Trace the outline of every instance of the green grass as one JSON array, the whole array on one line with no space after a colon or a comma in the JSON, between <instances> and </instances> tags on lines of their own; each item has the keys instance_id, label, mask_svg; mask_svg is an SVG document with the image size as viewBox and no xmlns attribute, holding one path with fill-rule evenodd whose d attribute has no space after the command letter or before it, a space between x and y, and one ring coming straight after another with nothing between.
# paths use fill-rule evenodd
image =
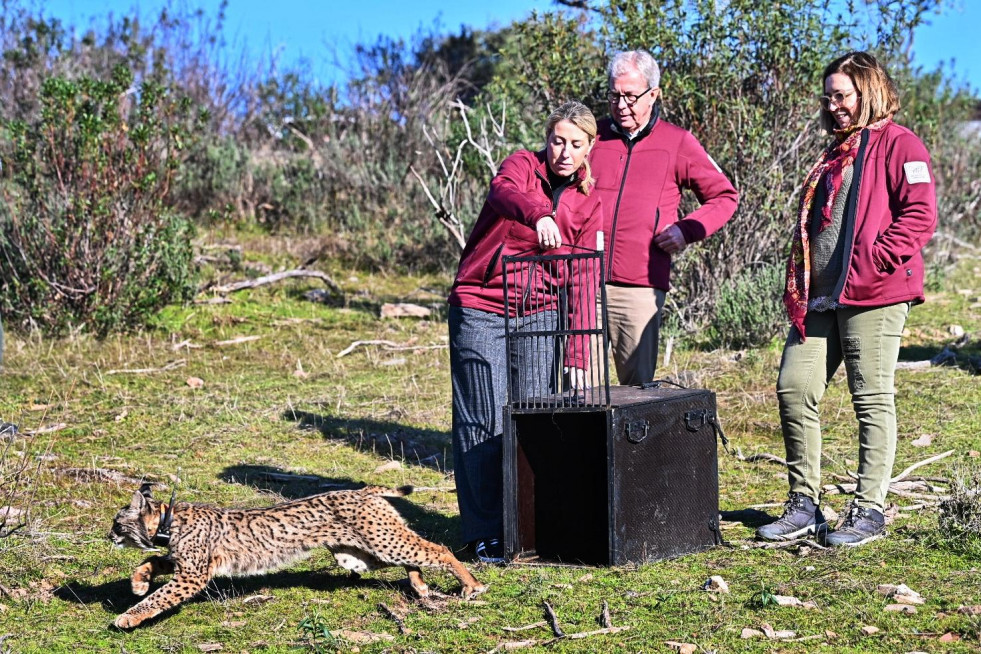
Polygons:
<instances>
[{"instance_id":1,"label":"green grass","mask_svg":"<svg viewBox=\"0 0 981 654\"><path fill-rule=\"evenodd\" d=\"M791 652L978 651L981 617L957 613L958 606L981 604L981 562L937 530L936 509L906 512L892 524L889 537L853 551L753 548L753 519L723 523L728 546L637 568L470 567L491 589L475 603L451 598L423 604L407 594L401 569L381 570L353 583L325 551L287 570L253 578L217 579L205 595L144 628L122 634L107 626L134 601L127 578L144 556L137 551L111 549L105 536L113 515L135 490L135 484L68 474L67 469L102 470L179 485L179 500L257 507L313 492L319 483L411 484L429 489L396 504L416 529L433 540L460 548L449 458L450 390L443 297L449 278L387 276L329 269L348 297L336 307L304 301L301 294L316 284L297 280L231 295L232 304L169 308L154 331L97 341L84 335L54 342L32 334L7 334L6 368L0 378L0 416L28 431L65 423L63 428L15 440L3 454L4 475L25 460L22 490L36 489L29 526L0 542L0 652L200 652L219 644L224 651L482 652L509 641L536 639L539 652L553 636L548 626L513 633L503 630L543 621L543 601L553 606L566 633L595 630L604 600L620 633L551 643L549 652L668 651L666 640L697 644L702 651ZM955 454L917 472L940 478L976 461L968 453L981 449L981 379L969 370L970 357L979 353L981 272L964 264L925 305L913 308L902 358L927 359L952 340L947 326L957 323L975 337L953 366L897 374L900 438L895 471L949 449ZM749 352L708 351L678 341L665 374L689 373L700 386L716 391L726 434L741 452L783 454L774 390L781 343ZM773 463L739 461L719 449L721 509L730 512L782 501L786 492L786 473ZM824 398L825 480L856 468L855 424L842 371ZM927 599L914 615L888 613L876 585L905 583ZM396 300L436 306L432 320L380 320L380 304ZM293 261L289 243L246 243L246 260L261 259L277 266ZM764 623L813 639L791 642L739 638L743 628L761 629ZM760 592L793 596L817 604L816 611L760 605ZM395 640L357 644L336 636L339 629L392 635ZM341 358L339 353L356 340L386 340L406 346L398 351L368 344ZM732 592L717 597L700 589L711 575L722 575ZM432 587L453 594L458 583L446 573L429 572ZM316 481L274 482L262 476L268 471L312 476ZM380 603L403 616L407 633L402 635ZM849 497L832 494L826 502L841 512ZM925 433L935 438L925 449L910 444ZM225 346L217 343L247 336L259 339ZM378 470L393 458L403 463L398 469ZM0 498L16 490L7 476ZM880 628L873 636L861 633L865 625ZM198 389L186 383L192 376L204 381ZM939 643L943 634L955 634L955 642ZM914 500L889 496L902 507Z\"/></svg>"}]
</instances>

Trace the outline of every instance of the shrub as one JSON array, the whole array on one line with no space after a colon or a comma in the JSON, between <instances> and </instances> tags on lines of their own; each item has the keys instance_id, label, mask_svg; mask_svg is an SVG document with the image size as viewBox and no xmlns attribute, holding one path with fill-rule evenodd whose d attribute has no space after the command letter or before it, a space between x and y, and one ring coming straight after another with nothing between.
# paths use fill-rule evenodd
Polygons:
<instances>
[{"instance_id":1,"label":"shrub","mask_svg":"<svg viewBox=\"0 0 981 654\"><path fill-rule=\"evenodd\" d=\"M787 322L782 300L784 284L784 266L762 263L748 266L719 287L714 311L707 330L710 344L738 349L763 345L769 342Z\"/></svg>"},{"instance_id":2,"label":"shrub","mask_svg":"<svg viewBox=\"0 0 981 654\"><path fill-rule=\"evenodd\" d=\"M193 293L191 223L168 207L167 195L181 162L181 150L189 134L190 102L172 97L164 87L150 81L132 88L132 74L125 66L117 66L110 80L49 78L40 87L40 114L36 119L9 121L3 126L10 138L0 141L5 151L1 155L10 169L10 180L4 180L0 210L0 300L5 318L14 324L35 325L50 333L62 333L73 325L86 326L101 337L116 329L143 325L162 305L190 298Z\"/></svg>"},{"instance_id":3,"label":"shrub","mask_svg":"<svg viewBox=\"0 0 981 654\"><path fill-rule=\"evenodd\" d=\"M981 555L981 468L976 465L959 468L952 476L949 498L940 504L938 520L939 532L944 542L956 549L976 555Z\"/></svg>"}]
</instances>

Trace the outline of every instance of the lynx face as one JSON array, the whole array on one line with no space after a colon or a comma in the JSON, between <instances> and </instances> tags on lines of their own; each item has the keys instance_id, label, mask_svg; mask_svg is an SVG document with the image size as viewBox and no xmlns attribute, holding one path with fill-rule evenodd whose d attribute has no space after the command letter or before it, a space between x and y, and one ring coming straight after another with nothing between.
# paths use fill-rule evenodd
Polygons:
<instances>
[{"instance_id":1,"label":"lynx face","mask_svg":"<svg viewBox=\"0 0 981 654\"><path fill-rule=\"evenodd\" d=\"M119 548L130 547L146 550L155 548L151 537L159 523L159 516L149 498L149 485L144 485L139 492L135 493L129 506L121 508L115 517L108 536L111 542Z\"/></svg>"}]
</instances>

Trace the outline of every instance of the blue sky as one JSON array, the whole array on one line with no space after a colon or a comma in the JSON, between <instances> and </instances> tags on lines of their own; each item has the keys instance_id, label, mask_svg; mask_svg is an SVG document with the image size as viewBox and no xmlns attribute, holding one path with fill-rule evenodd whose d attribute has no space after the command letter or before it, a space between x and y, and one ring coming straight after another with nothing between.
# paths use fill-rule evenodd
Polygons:
<instances>
[{"instance_id":1,"label":"blue sky","mask_svg":"<svg viewBox=\"0 0 981 654\"><path fill-rule=\"evenodd\" d=\"M356 42L372 42L380 34L397 37L410 37L418 28L438 25L442 31L457 31L462 24L482 28L493 24L502 25L527 16L532 10L546 11L557 7L549 0L490 0L485 3L465 0L229 0L225 32L235 49L246 45L254 53L273 54L285 65L305 57L311 61L314 74L329 79L339 75L332 65L329 45L334 44L342 51ZM914 36L914 60L928 69L954 61L955 80L968 82L976 91L981 88L981 37L977 34L981 21L981 0L945 0L949 6L941 16L930 15L931 25L920 27ZM163 6L201 7L212 14L219 4L218 0L64 0L34 1L45 12L71 24L86 26L93 16L102 17L110 10L121 16L135 7L143 16L152 16Z\"/></svg>"}]
</instances>

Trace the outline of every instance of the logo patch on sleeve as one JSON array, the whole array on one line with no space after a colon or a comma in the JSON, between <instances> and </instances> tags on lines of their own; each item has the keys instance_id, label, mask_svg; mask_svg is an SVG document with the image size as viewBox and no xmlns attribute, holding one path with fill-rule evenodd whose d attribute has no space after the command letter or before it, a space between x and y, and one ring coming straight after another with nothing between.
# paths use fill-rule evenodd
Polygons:
<instances>
[{"instance_id":1,"label":"logo patch on sleeve","mask_svg":"<svg viewBox=\"0 0 981 654\"><path fill-rule=\"evenodd\" d=\"M931 181L929 170L926 161L912 161L904 163L904 168L906 179L909 184L928 183Z\"/></svg>"}]
</instances>

